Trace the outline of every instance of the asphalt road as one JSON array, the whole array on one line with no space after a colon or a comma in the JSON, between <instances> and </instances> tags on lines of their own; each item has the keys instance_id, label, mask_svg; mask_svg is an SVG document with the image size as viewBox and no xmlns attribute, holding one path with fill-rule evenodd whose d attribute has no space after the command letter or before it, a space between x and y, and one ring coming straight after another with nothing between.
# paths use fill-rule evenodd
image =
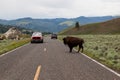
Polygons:
<instances>
[{"instance_id":1,"label":"asphalt road","mask_svg":"<svg viewBox=\"0 0 120 80\"><path fill-rule=\"evenodd\" d=\"M96 63L79 53L76 53L74 50L73 53L69 53L68 47L66 47L63 43L58 40L51 40L50 37L46 37L43 44L29 44L9 53L5 55L0 57L0 80L34 80L35 76L36 73L37 75L37 69L39 65L40 67L40 75L38 72L38 80L120 80L120 77L111 72L103 67Z\"/></svg>"}]
</instances>

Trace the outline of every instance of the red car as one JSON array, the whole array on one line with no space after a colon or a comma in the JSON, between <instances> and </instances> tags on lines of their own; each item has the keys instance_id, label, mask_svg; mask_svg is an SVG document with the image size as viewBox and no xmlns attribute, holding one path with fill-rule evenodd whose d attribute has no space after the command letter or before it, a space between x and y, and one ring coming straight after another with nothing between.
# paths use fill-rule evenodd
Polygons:
<instances>
[{"instance_id":1,"label":"red car","mask_svg":"<svg viewBox=\"0 0 120 80\"><path fill-rule=\"evenodd\" d=\"M38 43L43 43L43 36L41 32L34 32L31 37L31 43L40 42Z\"/></svg>"}]
</instances>

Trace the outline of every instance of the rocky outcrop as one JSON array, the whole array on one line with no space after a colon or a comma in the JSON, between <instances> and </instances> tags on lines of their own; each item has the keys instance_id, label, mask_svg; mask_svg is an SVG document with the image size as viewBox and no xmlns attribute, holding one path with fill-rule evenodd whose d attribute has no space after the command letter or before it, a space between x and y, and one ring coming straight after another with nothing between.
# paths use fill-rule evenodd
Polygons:
<instances>
[{"instance_id":1,"label":"rocky outcrop","mask_svg":"<svg viewBox=\"0 0 120 80\"><path fill-rule=\"evenodd\" d=\"M21 31L20 31L15 27L11 27L13 28L10 28L7 32L2 35L4 35L6 39L15 39L19 40L20 38L21 33L22 35Z\"/></svg>"},{"instance_id":2,"label":"rocky outcrop","mask_svg":"<svg viewBox=\"0 0 120 80\"><path fill-rule=\"evenodd\" d=\"M0 35L0 40L4 40L6 37L4 35Z\"/></svg>"}]
</instances>

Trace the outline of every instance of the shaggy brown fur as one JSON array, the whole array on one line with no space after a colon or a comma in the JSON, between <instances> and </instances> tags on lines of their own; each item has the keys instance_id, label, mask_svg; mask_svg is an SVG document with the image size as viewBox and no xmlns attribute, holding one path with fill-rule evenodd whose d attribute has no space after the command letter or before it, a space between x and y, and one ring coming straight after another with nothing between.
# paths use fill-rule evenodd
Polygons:
<instances>
[{"instance_id":1,"label":"shaggy brown fur","mask_svg":"<svg viewBox=\"0 0 120 80\"><path fill-rule=\"evenodd\" d=\"M70 49L70 52L72 52L73 47L79 46L78 53L82 47L82 51L80 52L83 52L83 46L84 40L80 38L74 37L65 37L64 39L63 37L63 42L66 46L67 44Z\"/></svg>"}]
</instances>

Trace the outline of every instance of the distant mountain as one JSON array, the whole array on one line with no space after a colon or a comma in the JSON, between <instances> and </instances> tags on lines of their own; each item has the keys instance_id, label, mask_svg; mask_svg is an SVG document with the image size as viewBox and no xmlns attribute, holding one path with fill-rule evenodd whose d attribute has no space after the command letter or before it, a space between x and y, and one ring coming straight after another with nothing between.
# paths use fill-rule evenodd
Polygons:
<instances>
[{"instance_id":1,"label":"distant mountain","mask_svg":"<svg viewBox=\"0 0 120 80\"><path fill-rule=\"evenodd\" d=\"M39 31L46 32L58 32L67 28L70 26L72 26L76 23L74 22L79 22L81 26L82 25L83 25L91 23L101 22L109 20L116 18L117 17L111 16L96 17L88 17L80 16L82 17L74 18L69 18L71 19L63 18L48 19L33 19L29 17L25 18L22 18L14 20L0 20L0 24L11 25L19 26L25 28L27 28Z\"/></svg>"},{"instance_id":2,"label":"distant mountain","mask_svg":"<svg viewBox=\"0 0 120 80\"><path fill-rule=\"evenodd\" d=\"M84 25L79 27L79 29L75 28L76 27L69 28L59 33L61 34L68 35L83 34L120 34L120 18L115 18L117 19L114 19L107 21L99 23L95 23Z\"/></svg>"},{"instance_id":3,"label":"distant mountain","mask_svg":"<svg viewBox=\"0 0 120 80\"><path fill-rule=\"evenodd\" d=\"M58 18L54 19L39 19L25 18L20 18L22 19L10 20L0 20L0 24L11 25L19 26L22 27L31 29L44 32L57 32L63 29L69 27L67 26L62 25L62 26L58 24L65 21L66 19L61 18L57 19Z\"/></svg>"}]
</instances>

